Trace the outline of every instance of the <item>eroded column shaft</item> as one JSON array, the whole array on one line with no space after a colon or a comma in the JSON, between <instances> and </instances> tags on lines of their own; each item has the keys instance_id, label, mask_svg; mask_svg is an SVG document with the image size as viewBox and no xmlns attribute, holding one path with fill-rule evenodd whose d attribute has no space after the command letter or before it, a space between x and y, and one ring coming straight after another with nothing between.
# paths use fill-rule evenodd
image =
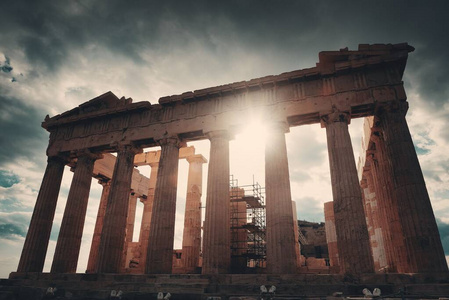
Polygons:
<instances>
[{"instance_id":1,"label":"eroded column shaft","mask_svg":"<svg viewBox=\"0 0 449 300\"><path fill-rule=\"evenodd\" d=\"M299 243L299 229L297 213L296 202L294 201L292 201L292 210L293 214L294 230L295 242L295 246L297 265L299 268L301 265L301 247Z\"/></svg>"},{"instance_id":2,"label":"eroded column shaft","mask_svg":"<svg viewBox=\"0 0 449 300\"><path fill-rule=\"evenodd\" d=\"M329 159L333 197L335 224L337 234L340 271L342 273L351 273L356 274L373 272L373 264L362 199L361 190L359 185L353 150L348 130L348 122L347 115L339 113L335 113L326 117L324 122L326 129Z\"/></svg>"},{"instance_id":3,"label":"eroded column shaft","mask_svg":"<svg viewBox=\"0 0 449 300\"><path fill-rule=\"evenodd\" d=\"M123 261L122 265L125 271L129 266L129 261L127 261L127 254L130 246L133 240L134 231L135 219L137 201L138 195L131 191L129 197L129 205L128 210L127 223L126 236L124 246Z\"/></svg>"},{"instance_id":4,"label":"eroded column shaft","mask_svg":"<svg viewBox=\"0 0 449 300\"><path fill-rule=\"evenodd\" d=\"M325 230L326 234L326 239L328 247L329 259L330 266L335 266L333 267L339 266L337 239L335 224L334 207L332 201L324 203Z\"/></svg>"},{"instance_id":5,"label":"eroded column shaft","mask_svg":"<svg viewBox=\"0 0 449 300\"><path fill-rule=\"evenodd\" d=\"M369 202L369 206L371 211L371 222L373 230L374 236L373 235L374 240L371 241L373 252L373 257L375 262L375 272L382 268L384 268L388 265L386 257L386 253L384 243L384 235L383 230L381 225L382 217L379 206L379 198L375 190L373 177L371 167L364 174L366 180L367 197ZM377 260L378 266L376 264Z\"/></svg>"},{"instance_id":6,"label":"eroded column shaft","mask_svg":"<svg viewBox=\"0 0 449 300\"><path fill-rule=\"evenodd\" d=\"M49 157L47 165L36 202L19 263L17 272L42 272L44 264L54 217L58 197L64 169L65 163L62 159L55 157Z\"/></svg>"},{"instance_id":7,"label":"eroded column shaft","mask_svg":"<svg viewBox=\"0 0 449 300\"><path fill-rule=\"evenodd\" d=\"M230 174L229 153L229 137L225 131L209 132L210 146L210 158L208 172L206 208L204 227L203 244L203 255L202 274L209 274L228 273L230 268L230 209L229 178Z\"/></svg>"},{"instance_id":8,"label":"eroded column shaft","mask_svg":"<svg viewBox=\"0 0 449 300\"><path fill-rule=\"evenodd\" d=\"M292 204L287 153L285 138L285 134L286 128L282 125L277 126L273 126L270 138L266 143L265 150L266 219L266 247L267 269L268 273L279 274L291 274L297 272L297 263L295 245L295 240Z\"/></svg>"},{"instance_id":9,"label":"eroded column shaft","mask_svg":"<svg viewBox=\"0 0 449 300\"><path fill-rule=\"evenodd\" d=\"M195 155L187 158L189 164L189 168L187 189L183 236L182 245L182 253L181 262L185 272L188 273L193 273L199 264L199 259L201 247L201 206L202 184L202 164L206 162L206 161L202 155Z\"/></svg>"},{"instance_id":10,"label":"eroded column shaft","mask_svg":"<svg viewBox=\"0 0 449 300\"><path fill-rule=\"evenodd\" d=\"M135 154L140 150L128 145L119 148L112 178L109 197L108 198L106 211L99 250L98 273L120 273L121 267L124 243L126 235L127 215L129 203L129 195L133 170L134 166L133 164Z\"/></svg>"},{"instance_id":11,"label":"eroded column shaft","mask_svg":"<svg viewBox=\"0 0 449 300\"><path fill-rule=\"evenodd\" d=\"M382 139L376 138L375 145L376 148L372 155L371 163L371 171L373 175L373 184L375 192L379 200L380 227L382 228L382 232L386 258L387 262L387 272L403 272L404 268L404 263L405 253L402 236L402 230L399 223L398 207L393 198L390 175L388 168L385 168L385 162L383 153L384 145Z\"/></svg>"},{"instance_id":12,"label":"eroded column shaft","mask_svg":"<svg viewBox=\"0 0 449 300\"><path fill-rule=\"evenodd\" d=\"M402 229L408 264L408 272L422 273L429 272L446 272L448 269L433 211L423 176L409 130L405 119L406 103L398 103L396 107L389 107L378 115L385 142L385 152L392 177L393 194L399 208L399 218Z\"/></svg>"},{"instance_id":13,"label":"eroded column shaft","mask_svg":"<svg viewBox=\"0 0 449 300\"><path fill-rule=\"evenodd\" d=\"M177 179L178 173L179 147L179 141L175 138L160 140L161 150L161 154L157 176L152 215L149 236L149 243L147 252L146 273L155 274L168 274L172 272L173 247L174 239L176 208Z\"/></svg>"},{"instance_id":14,"label":"eroded column shaft","mask_svg":"<svg viewBox=\"0 0 449 300\"><path fill-rule=\"evenodd\" d=\"M363 205L364 209L367 228L370 243L370 247L371 253L373 258L374 270L379 270L380 267L377 255L377 242L375 236L375 232L373 224L373 220L371 202L371 198L372 194L369 190L367 186L366 180L364 177L361 182L362 196Z\"/></svg>"},{"instance_id":15,"label":"eroded column shaft","mask_svg":"<svg viewBox=\"0 0 449 300\"><path fill-rule=\"evenodd\" d=\"M151 221L151 216L153 207L154 199L154 194L156 185L159 162L155 162L150 164L151 168L148 194L146 199L140 198L144 206L143 210L141 227L139 239L140 246L140 250L139 269L143 272L145 271L146 259L149 240L149 236Z\"/></svg>"},{"instance_id":16,"label":"eroded column shaft","mask_svg":"<svg viewBox=\"0 0 449 300\"><path fill-rule=\"evenodd\" d=\"M51 269L51 273L75 273L77 266L81 243L87 207L89 195L92 179L92 175L95 159L92 155L86 154L81 154L78 158L66 204L54 256Z\"/></svg>"},{"instance_id":17,"label":"eroded column shaft","mask_svg":"<svg viewBox=\"0 0 449 300\"><path fill-rule=\"evenodd\" d=\"M100 244L102 228L103 228L104 218L106 212L107 202L109 194L110 188L110 179L106 179L98 181L103 187L101 196L93 235L91 245L87 268L86 273L96 273L97 271L98 257L98 253Z\"/></svg>"}]
</instances>

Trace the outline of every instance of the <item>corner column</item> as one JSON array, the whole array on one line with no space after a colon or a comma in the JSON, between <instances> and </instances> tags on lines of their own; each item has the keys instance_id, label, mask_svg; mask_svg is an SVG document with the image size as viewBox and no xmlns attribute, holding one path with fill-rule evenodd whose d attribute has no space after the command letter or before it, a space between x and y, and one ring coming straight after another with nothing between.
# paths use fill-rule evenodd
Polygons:
<instances>
[{"instance_id":1,"label":"corner column","mask_svg":"<svg viewBox=\"0 0 449 300\"><path fill-rule=\"evenodd\" d=\"M185 273L194 273L199 264L199 259L201 248L201 206L202 184L202 165L208 161L201 155L188 156L189 168L186 201L182 247L182 253L181 262Z\"/></svg>"},{"instance_id":2,"label":"corner column","mask_svg":"<svg viewBox=\"0 0 449 300\"><path fill-rule=\"evenodd\" d=\"M421 273L448 272L448 267L445 258L435 218L421 169L405 117L408 107L408 102L397 102L379 111L378 116L385 143L385 152L388 162L387 167L391 168L393 193L398 206L399 218L402 229L408 264L408 272Z\"/></svg>"},{"instance_id":3,"label":"corner column","mask_svg":"<svg viewBox=\"0 0 449 300\"><path fill-rule=\"evenodd\" d=\"M179 139L175 137L165 138L159 141L161 148L161 154L157 176L152 215L149 236L149 243L147 252L146 273L151 274L170 274L172 270L173 249L176 211L176 200L178 172L179 150L181 146Z\"/></svg>"},{"instance_id":4,"label":"corner column","mask_svg":"<svg viewBox=\"0 0 449 300\"><path fill-rule=\"evenodd\" d=\"M333 197L334 212L340 270L342 274L348 273L350 274L373 273L373 259L371 255L370 244L365 217L360 185L358 179L353 150L348 129L349 115L341 112L335 112L323 117L322 124L326 129L329 159Z\"/></svg>"},{"instance_id":5,"label":"corner column","mask_svg":"<svg viewBox=\"0 0 449 300\"><path fill-rule=\"evenodd\" d=\"M129 202L129 195L134 165L134 155L142 150L131 145L120 145L118 148L117 157L112 178L109 197L108 198L106 211L99 250L98 267L98 273L119 273L121 269L121 265L125 238L126 234L127 217Z\"/></svg>"},{"instance_id":6,"label":"corner column","mask_svg":"<svg viewBox=\"0 0 449 300\"><path fill-rule=\"evenodd\" d=\"M103 187L103 188L100 200L98 212L91 244L91 247L88 262L86 273L96 273L97 269L98 257L98 253L101 237L102 227L103 229L104 217L106 212L107 202L109 194L110 188L110 184L111 182L109 178L105 178L98 181Z\"/></svg>"},{"instance_id":7,"label":"corner column","mask_svg":"<svg viewBox=\"0 0 449 300\"><path fill-rule=\"evenodd\" d=\"M285 138L285 134L288 130L288 125L282 122L276 124L272 124L269 140L266 141L265 150L265 169L266 213L266 242L267 272L274 274L292 274L297 272L296 241L294 230L293 214L288 164L287 151Z\"/></svg>"},{"instance_id":8,"label":"corner column","mask_svg":"<svg viewBox=\"0 0 449 300\"><path fill-rule=\"evenodd\" d=\"M157 179L157 175L159 166L159 162L150 163L151 170L150 174L149 187L147 198L141 198L140 200L144 205L142 217L141 228L139 239L140 249L139 269L142 273L145 271L146 259L149 240L149 236L151 220L151 216L153 208L154 196L155 188Z\"/></svg>"},{"instance_id":9,"label":"corner column","mask_svg":"<svg viewBox=\"0 0 449 300\"><path fill-rule=\"evenodd\" d=\"M51 269L51 273L75 273L77 266L81 243L87 207L92 178L92 174L95 160L101 156L86 151L81 153L77 154L77 161L63 217Z\"/></svg>"},{"instance_id":10,"label":"corner column","mask_svg":"<svg viewBox=\"0 0 449 300\"><path fill-rule=\"evenodd\" d=\"M18 267L17 272L42 272L44 264L54 217L56 206L61 184L64 168L66 161L58 157L48 157L47 165L36 202L25 241Z\"/></svg>"},{"instance_id":11,"label":"corner column","mask_svg":"<svg viewBox=\"0 0 449 300\"><path fill-rule=\"evenodd\" d=\"M208 172L206 208L203 237L203 255L202 274L225 274L229 272L230 268L230 197L229 186L230 174L229 151L229 133L226 131L214 131L207 134L210 141L210 159Z\"/></svg>"}]
</instances>

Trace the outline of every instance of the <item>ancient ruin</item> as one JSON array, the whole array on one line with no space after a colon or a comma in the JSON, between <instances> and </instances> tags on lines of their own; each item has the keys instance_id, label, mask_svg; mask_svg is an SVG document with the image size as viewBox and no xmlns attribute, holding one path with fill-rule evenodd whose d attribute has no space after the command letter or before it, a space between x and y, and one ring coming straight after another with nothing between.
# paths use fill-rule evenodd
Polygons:
<instances>
[{"instance_id":1,"label":"ancient ruin","mask_svg":"<svg viewBox=\"0 0 449 300\"><path fill-rule=\"evenodd\" d=\"M17 271L11 274L11 278L21 278L22 274L42 273L64 166L71 165L74 173L51 270L52 274L75 273L92 177L98 178L104 188L97 219L87 273L102 274L169 274L174 273L229 274L243 253L238 251L249 246L239 236L241 228L251 225L233 220L231 212L238 213L247 209L251 200L237 190L230 190L229 141L247 122L242 116L257 112L270 127L270 138L265 147L265 200L266 227L263 238L266 249L265 273L300 280L299 234L292 204L285 136L290 127L316 123L326 130L333 198L333 202L325 206L327 240L329 248L329 261L335 272L357 276L376 272L401 273L446 274L447 266L430 201L405 117L408 106L402 80L408 55L414 48L405 44L360 44L358 50L321 51L315 67L160 98L158 103L140 102L136 103L108 92L59 115L46 118L42 125L50 134L47 168L43 179ZM183 244L179 263L175 263L173 249L178 163L179 158L185 158L190 164ZM364 150L366 154L359 165L360 181L348 130L351 119L366 117ZM139 243L131 242L135 205L138 197L145 205ZM208 162L192 148L184 148L187 141L210 140L210 157ZM208 163L205 221L201 227L202 166ZM134 166L151 165L151 174L138 174ZM142 149L160 145L161 151L142 153ZM237 244L235 254L231 253L231 243ZM261 204L255 200L254 207Z\"/></svg>"}]
</instances>

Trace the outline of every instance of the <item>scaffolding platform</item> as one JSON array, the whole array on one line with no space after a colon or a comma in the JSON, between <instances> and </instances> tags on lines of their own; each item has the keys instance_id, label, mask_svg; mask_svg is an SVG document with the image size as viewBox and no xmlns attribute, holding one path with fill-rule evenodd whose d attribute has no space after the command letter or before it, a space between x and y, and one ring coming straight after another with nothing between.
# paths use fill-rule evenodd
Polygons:
<instances>
[{"instance_id":1,"label":"scaffolding platform","mask_svg":"<svg viewBox=\"0 0 449 300\"><path fill-rule=\"evenodd\" d=\"M247 185L239 185L237 180L231 174L230 187L231 225L231 267L234 273L256 273L260 270L265 268L266 264L266 254L265 231L266 225L265 208L263 188L253 180L253 184Z\"/></svg>"}]
</instances>

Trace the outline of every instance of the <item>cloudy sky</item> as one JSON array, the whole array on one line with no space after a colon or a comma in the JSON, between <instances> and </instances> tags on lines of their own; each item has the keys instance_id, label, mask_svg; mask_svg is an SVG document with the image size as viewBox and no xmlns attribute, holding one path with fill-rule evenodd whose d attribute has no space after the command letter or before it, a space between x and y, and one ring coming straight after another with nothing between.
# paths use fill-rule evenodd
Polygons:
<instances>
[{"instance_id":1,"label":"cloudy sky","mask_svg":"<svg viewBox=\"0 0 449 300\"><path fill-rule=\"evenodd\" d=\"M407 118L423 170L445 249L449 256L449 132L446 128L449 121L449 57L448 19L449 1L298 1L258 1L32 1L4 0L0 2L0 137L0 277L7 277L10 272L16 270L24 239L46 163L45 151L49 134L39 126L46 114L52 116L66 111L107 91L139 101L155 102L163 96L315 66L319 51L345 48L356 50L359 43L398 43L407 42L417 49L410 55L404 77L410 108ZM292 196L297 203L298 218L323 222L323 203L332 199L324 128L315 125L291 129L287 136ZM231 142L231 171L239 180L239 184L249 184L254 179L264 184L263 139L260 132L246 131ZM78 272L85 271L101 186L93 180L79 263ZM49 270L72 174L66 169L60 194L45 270ZM187 166L186 161L180 161L178 204L178 223L182 222ZM356 157L360 149L361 120L353 120L350 129ZM198 151L208 158L209 142L192 143ZM181 246L182 227L177 226L176 248ZM149 175L149 168L140 168L143 174ZM139 215L135 226L140 226Z\"/></svg>"}]
</instances>

